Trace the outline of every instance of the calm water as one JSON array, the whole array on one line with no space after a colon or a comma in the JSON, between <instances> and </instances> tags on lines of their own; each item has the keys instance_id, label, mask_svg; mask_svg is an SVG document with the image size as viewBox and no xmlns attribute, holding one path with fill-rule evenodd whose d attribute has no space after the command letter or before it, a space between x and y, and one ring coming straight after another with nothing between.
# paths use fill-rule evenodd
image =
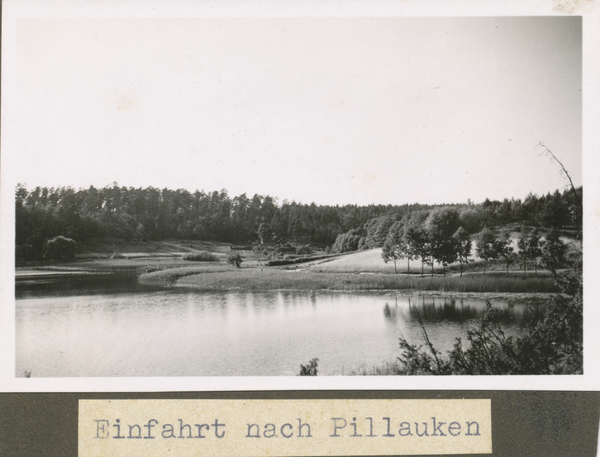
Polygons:
<instances>
[{"instance_id":1,"label":"calm water","mask_svg":"<svg viewBox=\"0 0 600 457\"><path fill-rule=\"evenodd\" d=\"M73 292L67 296L54 293L50 296L22 296L16 300L16 372L19 377L29 370L34 377L69 376L190 376L225 375L297 375L301 364L319 357L319 375L340 375L364 365L370 367L385 361L394 361L399 354L398 339L400 332L412 342L423 344L422 332L416 316L420 315L434 344L443 349L451 349L455 336L464 336L486 309L485 301L444 298L409 298L393 294L305 292L237 292L211 293L182 290L143 291L96 294ZM496 301L493 306L504 311L504 323L514 331L524 316L526 305L510 305Z\"/></svg>"}]
</instances>

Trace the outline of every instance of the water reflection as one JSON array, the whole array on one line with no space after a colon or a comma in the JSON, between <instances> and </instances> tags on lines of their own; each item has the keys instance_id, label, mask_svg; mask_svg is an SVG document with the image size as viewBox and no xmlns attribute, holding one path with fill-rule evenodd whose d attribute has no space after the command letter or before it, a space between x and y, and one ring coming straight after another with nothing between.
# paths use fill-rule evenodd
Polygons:
<instances>
[{"instance_id":1,"label":"water reflection","mask_svg":"<svg viewBox=\"0 0 600 457\"><path fill-rule=\"evenodd\" d=\"M408 306L399 306L397 297L393 304L386 302L383 310L385 318L393 322L412 320L418 321L419 319L426 323L433 323L447 321L458 323L468 322L482 317L487 310L487 302L480 300L446 297L407 297ZM527 306L511 304L505 301L493 300L493 309L497 310L497 317L502 324L523 323L526 317Z\"/></svg>"},{"instance_id":2,"label":"water reflection","mask_svg":"<svg viewBox=\"0 0 600 457\"><path fill-rule=\"evenodd\" d=\"M64 295L31 296L23 295L16 301L17 375L31 370L33 376L193 376L226 375L297 375L300 365L318 356L320 374L343 374L362 365L371 366L394 359L399 355L398 338L400 334L416 344L423 344L422 321L431 340L441 350L451 349L456 336L462 336L477 323L486 310L486 302L470 299L427 297L406 297L387 294L274 291L258 292L241 291L220 293L161 289L106 293L81 290ZM500 310L503 323L514 330L523 319L526 307L522 304L510 305L505 302L495 302L494 307Z\"/></svg>"}]
</instances>

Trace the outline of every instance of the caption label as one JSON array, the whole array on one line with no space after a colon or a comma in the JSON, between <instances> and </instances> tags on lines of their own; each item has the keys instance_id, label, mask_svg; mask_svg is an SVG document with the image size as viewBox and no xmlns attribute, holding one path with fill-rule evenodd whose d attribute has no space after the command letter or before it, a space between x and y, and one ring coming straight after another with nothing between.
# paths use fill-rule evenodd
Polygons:
<instances>
[{"instance_id":1,"label":"caption label","mask_svg":"<svg viewBox=\"0 0 600 457\"><path fill-rule=\"evenodd\" d=\"M122 456L162 456L166 454L176 456L253 456L276 455L284 456L353 455L390 455L492 453L491 400L480 400L79 400L79 457Z\"/></svg>"}]
</instances>

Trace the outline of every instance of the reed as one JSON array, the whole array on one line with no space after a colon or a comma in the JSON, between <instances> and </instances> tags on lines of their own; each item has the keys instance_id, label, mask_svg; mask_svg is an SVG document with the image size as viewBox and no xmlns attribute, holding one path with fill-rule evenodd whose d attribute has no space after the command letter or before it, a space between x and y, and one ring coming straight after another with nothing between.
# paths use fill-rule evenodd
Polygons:
<instances>
[{"instance_id":1,"label":"reed","mask_svg":"<svg viewBox=\"0 0 600 457\"><path fill-rule=\"evenodd\" d=\"M248 290L404 290L470 292L521 293L553 293L559 291L552 277L522 277L514 275L477 275L437 277L401 276L374 274L320 273L309 271L289 271L274 269L260 269L256 268L220 270L215 268L204 271L194 271L187 269L166 270L163 274L178 285L201 289L218 290L243 289ZM176 270L186 270L180 273ZM157 274L156 278L163 277Z\"/></svg>"},{"instance_id":2,"label":"reed","mask_svg":"<svg viewBox=\"0 0 600 457\"><path fill-rule=\"evenodd\" d=\"M208 273L222 272L231 270L233 268L222 264L212 265L208 265L202 265L177 268L169 268L140 275L138 279L139 283L144 284L157 285L155 284L171 285L181 278L192 275L200 275Z\"/></svg>"},{"instance_id":3,"label":"reed","mask_svg":"<svg viewBox=\"0 0 600 457\"><path fill-rule=\"evenodd\" d=\"M384 376L405 375L407 374L402 364L397 360L393 361L387 361L375 366L369 367L363 365L354 370L352 370L343 374L350 376Z\"/></svg>"}]
</instances>

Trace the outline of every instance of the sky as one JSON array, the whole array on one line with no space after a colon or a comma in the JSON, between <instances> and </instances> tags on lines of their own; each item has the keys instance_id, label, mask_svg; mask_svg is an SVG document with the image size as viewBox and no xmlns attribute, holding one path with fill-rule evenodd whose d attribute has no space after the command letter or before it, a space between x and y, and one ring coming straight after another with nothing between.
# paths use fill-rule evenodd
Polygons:
<instances>
[{"instance_id":1,"label":"sky","mask_svg":"<svg viewBox=\"0 0 600 457\"><path fill-rule=\"evenodd\" d=\"M230 195L270 195L284 201L323 204L377 204L481 202L485 199L524 198L531 192L539 195L566 187L567 182L537 144L542 141L561 159L577 186L582 184L582 52L581 17L478 17L469 18L211 18L189 19L20 19L17 24L17 109L16 158L12 178L28 187L43 186L102 187L116 182L121 186L213 191L227 189Z\"/></svg>"}]
</instances>

